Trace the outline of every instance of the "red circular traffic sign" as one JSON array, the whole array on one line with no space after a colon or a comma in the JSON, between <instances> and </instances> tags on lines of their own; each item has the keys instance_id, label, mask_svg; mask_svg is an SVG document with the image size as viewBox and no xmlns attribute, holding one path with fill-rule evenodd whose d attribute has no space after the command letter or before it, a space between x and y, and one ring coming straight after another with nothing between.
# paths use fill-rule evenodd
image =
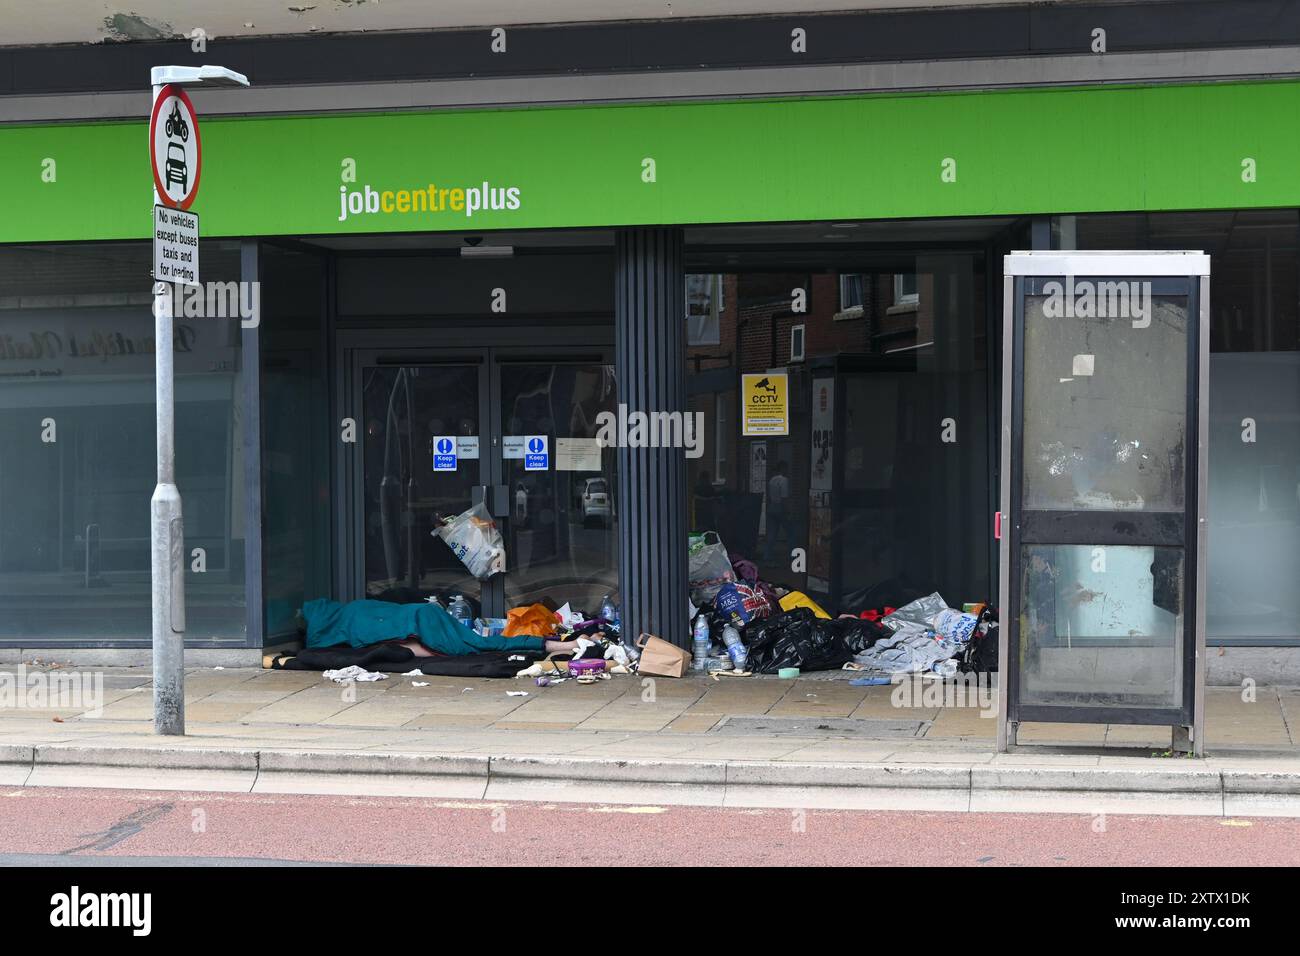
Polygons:
<instances>
[{"instance_id":1,"label":"red circular traffic sign","mask_svg":"<svg viewBox=\"0 0 1300 956\"><path fill-rule=\"evenodd\" d=\"M197 115L190 100L182 87L170 83L160 90L151 114L149 134L151 164L155 188L160 201L169 206L187 210L197 195L201 171L202 155Z\"/></svg>"}]
</instances>

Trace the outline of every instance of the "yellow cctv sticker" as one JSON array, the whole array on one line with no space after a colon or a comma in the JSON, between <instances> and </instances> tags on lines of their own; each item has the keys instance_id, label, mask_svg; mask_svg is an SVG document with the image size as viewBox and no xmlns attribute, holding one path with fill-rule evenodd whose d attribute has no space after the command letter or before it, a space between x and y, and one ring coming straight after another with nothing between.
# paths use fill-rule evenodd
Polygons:
<instances>
[{"instance_id":1,"label":"yellow cctv sticker","mask_svg":"<svg viewBox=\"0 0 1300 956\"><path fill-rule=\"evenodd\" d=\"M782 373L743 374L742 379L742 435L749 436L789 435L789 401L788 374Z\"/></svg>"}]
</instances>

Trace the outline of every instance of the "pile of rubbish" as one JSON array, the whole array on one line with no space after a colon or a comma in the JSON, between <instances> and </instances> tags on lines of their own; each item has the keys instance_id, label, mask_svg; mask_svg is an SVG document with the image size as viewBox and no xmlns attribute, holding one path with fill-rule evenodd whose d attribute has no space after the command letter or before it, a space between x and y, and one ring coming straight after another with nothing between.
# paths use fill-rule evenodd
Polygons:
<instances>
[{"instance_id":1,"label":"pile of rubbish","mask_svg":"<svg viewBox=\"0 0 1300 956\"><path fill-rule=\"evenodd\" d=\"M623 635L618 607L607 593L597 612L546 602L512 608L505 618L482 618L475 603L462 594L423 594L399 588L371 599L342 603L326 599L305 602L301 612L306 648L295 655L276 655L272 668L331 671L350 681L380 679L386 673L528 678L543 688L570 680L592 684L622 673L682 677L692 671L716 677L774 674L787 679L809 671L844 670L862 672L851 684L889 683L896 675L926 673L949 679L960 672L989 672L997 669L997 614L987 603L950 607L938 592L915 597L900 606L879 605L886 586L848 596L846 609L835 617L802 591L781 588L761 579L753 561L731 556L716 532L692 535L688 541L691 651L651 634ZM480 505L444 523L439 530L474 576L482 580L504 569L499 530Z\"/></svg>"},{"instance_id":2,"label":"pile of rubbish","mask_svg":"<svg viewBox=\"0 0 1300 956\"><path fill-rule=\"evenodd\" d=\"M899 674L930 673L947 678L962 672L986 673L997 670L997 613L989 604L978 603L952 607L937 592L894 606L855 606L834 617L804 592L777 587L760 579L756 564L743 558L730 556L718 535L709 532L691 537L689 572L691 595L692 668L698 672L775 674L793 678L804 672L840 669L863 672L854 684L888 683Z\"/></svg>"}]
</instances>

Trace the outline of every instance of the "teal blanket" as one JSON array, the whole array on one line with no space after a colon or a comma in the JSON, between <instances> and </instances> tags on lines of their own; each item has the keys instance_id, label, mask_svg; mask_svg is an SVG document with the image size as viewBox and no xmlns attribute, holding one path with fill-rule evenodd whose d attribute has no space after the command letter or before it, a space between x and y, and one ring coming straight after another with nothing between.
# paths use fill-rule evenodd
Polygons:
<instances>
[{"instance_id":1,"label":"teal blanket","mask_svg":"<svg viewBox=\"0 0 1300 956\"><path fill-rule=\"evenodd\" d=\"M328 599L319 599L304 603L303 615L307 625L306 645L309 649L340 646L363 647L381 642L416 637L429 650L446 655L462 655L488 651L545 650L545 639L534 637L517 637L483 636L460 623L439 605L432 603L399 604L374 600L358 600L344 604Z\"/></svg>"}]
</instances>

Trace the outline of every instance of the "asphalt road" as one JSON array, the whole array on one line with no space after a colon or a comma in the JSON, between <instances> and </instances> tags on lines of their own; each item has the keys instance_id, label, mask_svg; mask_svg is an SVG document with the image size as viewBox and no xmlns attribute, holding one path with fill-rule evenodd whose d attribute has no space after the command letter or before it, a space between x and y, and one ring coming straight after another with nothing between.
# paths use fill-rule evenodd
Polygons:
<instances>
[{"instance_id":1,"label":"asphalt road","mask_svg":"<svg viewBox=\"0 0 1300 956\"><path fill-rule=\"evenodd\" d=\"M1124 816L750 809L455 801L420 799L0 787L0 865L124 864L227 865L317 863L476 865L801 865L1106 866L1294 865L1300 862L1300 819Z\"/></svg>"}]
</instances>

